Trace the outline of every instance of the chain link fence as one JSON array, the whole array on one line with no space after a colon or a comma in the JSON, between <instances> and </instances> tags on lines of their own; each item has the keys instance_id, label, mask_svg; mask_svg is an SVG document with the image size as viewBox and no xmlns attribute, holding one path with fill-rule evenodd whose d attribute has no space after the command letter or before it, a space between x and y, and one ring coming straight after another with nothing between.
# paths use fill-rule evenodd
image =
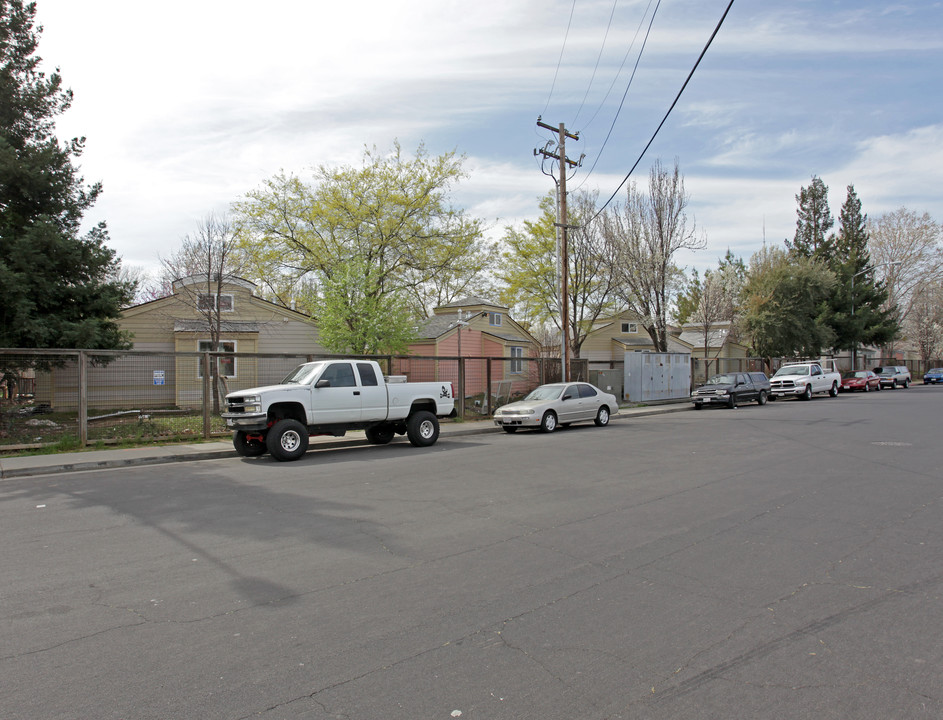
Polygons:
<instances>
[{"instance_id":1,"label":"chain link fence","mask_svg":"<svg viewBox=\"0 0 943 720\"><path fill-rule=\"evenodd\" d=\"M139 444L152 441L197 440L230 435L220 415L228 392L278 383L301 363L338 356L200 352L0 350L0 451L15 451L57 446L63 450L101 444ZM377 361L386 375L403 376L408 382L444 381L453 383L459 416L472 420L490 416L497 406L520 398L542 383L560 381L560 359L546 358L436 357L388 356L352 356ZM585 364L575 360L571 372L573 378L586 378Z\"/></svg>"}]
</instances>

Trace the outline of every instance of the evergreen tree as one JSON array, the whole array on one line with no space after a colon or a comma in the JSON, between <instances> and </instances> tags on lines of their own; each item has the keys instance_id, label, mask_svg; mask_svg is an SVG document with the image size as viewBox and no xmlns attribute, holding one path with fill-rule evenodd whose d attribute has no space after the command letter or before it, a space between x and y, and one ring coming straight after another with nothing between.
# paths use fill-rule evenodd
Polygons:
<instances>
[{"instance_id":1,"label":"evergreen tree","mask_svg":"<svg viewBox=\"0 0 943 720\"><path fill-rule=\"evenodd\" d=\"M132 299L134 286L118 277L120 266L113 251L105 246L108 236L103 222L83 235L80 229L82 218L101 192L100 183L86 187L73 162L82 154L84 137L60 145L54 134L54 120L71 106L72 92L64 88L58 71L48 76L39 70L41 59L35 53L42 28L34 25L36 6L19 0L0 0L0 347L81 348L100 349L128 346L116 322L120 307Z\"/></svg>"},{"instance_id":2,"label":"evergreen tree","mask_svg":"<svg viewBox=\"0 0 943 720\"><path fill-rule=\"evenodd\" d=\"M897 334L897 324L892 311L885 308L888 298L887 288L868 271L873 265L869 250L869 234L867 230L867 217L861 213L861 203L852 184L847 187L848 194L839 214L839 230L829 267L835 275L837 282L831 305L832 312L830 323L836 335L835 348L853 350L858 344L881 345L890 341Z\"/></svg>"},{"instance_id":3,"label":"evergreen tree","mask_svg":"<svg viewBox=\"0 0 943 720\"><path fill-rule=\"evenodd\" d=\"M787 241L786 245L794 256L824 260L831 256L834 244L834 237L828 234L834 223L828 204L828 188L819 177L813 176L811 185L802 188L796 198L798 204L796 233L792 242Z\"/></svg>"}]
</instances>

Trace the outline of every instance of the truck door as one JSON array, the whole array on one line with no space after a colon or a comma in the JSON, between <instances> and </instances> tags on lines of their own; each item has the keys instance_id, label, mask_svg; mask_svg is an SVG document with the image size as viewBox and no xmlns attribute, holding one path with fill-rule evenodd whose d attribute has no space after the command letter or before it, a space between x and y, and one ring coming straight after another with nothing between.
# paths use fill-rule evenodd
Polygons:
<instances>
[{"instance_id":1,"label":"truck door","mask_svg":"<svg viewBox=\"0 0 943 720\"><path fill-rule=\"evenodd\" d=\"M360 382L362 409L362 421L382 420L387 417L387 390L378 377L375 364L367 362L360 362L356 364Z\"/></svg>"},{"instance_id":2,"label":"truck door","mask_svg":"<svg viewBox=\"0 0 943 720\"><path fill-rule=\"evenodd\" d=\"M362 413L362 400L361 389L357 384L351 362L329 362L315 383L312 395L312 403L311 424L327 424L356 422L360 421Z\"/></svg>"}]
</instances>

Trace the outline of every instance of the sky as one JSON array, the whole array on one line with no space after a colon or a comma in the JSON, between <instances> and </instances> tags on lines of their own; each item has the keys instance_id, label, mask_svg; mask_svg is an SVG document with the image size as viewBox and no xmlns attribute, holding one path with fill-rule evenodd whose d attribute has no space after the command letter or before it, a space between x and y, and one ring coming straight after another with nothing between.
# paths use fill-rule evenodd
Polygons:
<instances>
[{"instance_id":1,"label":"sky","mask_svg":"<svg viewBox=\"0 0 943 720\"><path fill-rule=\"evenodd\" d=\"M47 73L57 67L74 95L73 107L56 124L59 139L86 136L86 150L78 162L87 183L102 181L105 190L86 222L107 221L112 246L126 266L152 273L210 213L219 214L281 170L309 180L318 166L359 165L365 146L387 150L397 140L407 152L423 144L431 154L462 153L469 176L452 190L452 203L488 223L490 236L538 215L538 198L555 187L533 152L553 138L536 120L580 134L565 147L570 158L587 157L568 179L568 188L598 191L601 203L615 193L661 122L727 8L729 0L353 0L341 3L305 0L166 0L158 5L117 0L36 0L42 33L38 51ZM652 163L679 164L690 199L689 220L707 246L676 258L689 269L711 268L728 249L747 260L765 242L778 245L795 234L797 193L817 175L827 184L835 221L851 184L871 218L904 206L943 221L943 2L877 0L736 0L712 44L630 180L643 187Z\"/></svg>"}]
</instances>

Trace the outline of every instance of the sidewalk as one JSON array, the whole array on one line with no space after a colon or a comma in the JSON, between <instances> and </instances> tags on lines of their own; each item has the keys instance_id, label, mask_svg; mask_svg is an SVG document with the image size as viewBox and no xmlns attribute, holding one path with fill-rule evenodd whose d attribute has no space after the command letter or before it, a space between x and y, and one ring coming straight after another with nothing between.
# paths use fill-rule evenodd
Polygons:
<instances>
[{"instance_id":1,"label":"sidewalk","mask_svg":"<svg viewBox=\"0 0 943 720\"><path fill-rule=\"evenodd\" d=\"M0 479L147 465L229 458L237 457L230 440L191 444L178 444L29 456L0 458ZM691 410L691 402L685 401L634 408L624 408L611 418L614 423L652 415ZM440 437L452 437L501 431L490 419L470 422L443 422L440 427ZM342 438L316 436L310 439L310 449L324 449L354 446L366 443L363 431L352 431ZM397 436L393 442L409 442L403 437Z\"/></svg>"}]
</instances>

